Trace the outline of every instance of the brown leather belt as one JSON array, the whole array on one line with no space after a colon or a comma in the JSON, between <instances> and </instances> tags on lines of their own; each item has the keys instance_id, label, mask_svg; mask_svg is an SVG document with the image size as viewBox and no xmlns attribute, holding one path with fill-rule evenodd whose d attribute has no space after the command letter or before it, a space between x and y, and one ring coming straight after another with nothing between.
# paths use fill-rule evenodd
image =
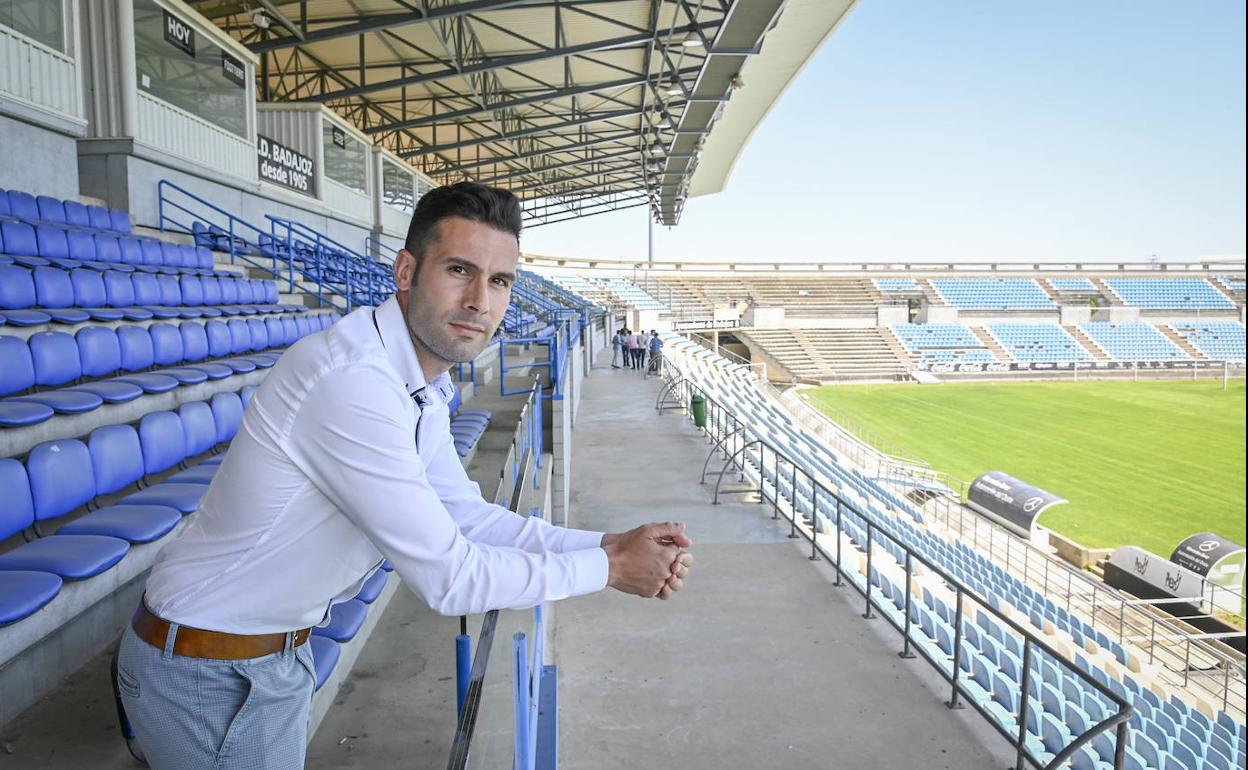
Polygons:
<instances>
[{"instance_id":1,"label":"brown leather belt","mask_svg":"<svg viewBox=\"0 0 1248 770\"><path fill-rule=\"evenodd\" d=\"M254 635L231 634L179 626L173 648L175 654L192 657L221 660L234 660L254 658L284 651L287 633L277 633ZM141 601L132 619L132 627L138 636L153 647L163 650L165 646L170 624L151 613ZM308 640L311 629L305 628L294 632L292 647L298 647Z\"/></svg>"}]
</instances>

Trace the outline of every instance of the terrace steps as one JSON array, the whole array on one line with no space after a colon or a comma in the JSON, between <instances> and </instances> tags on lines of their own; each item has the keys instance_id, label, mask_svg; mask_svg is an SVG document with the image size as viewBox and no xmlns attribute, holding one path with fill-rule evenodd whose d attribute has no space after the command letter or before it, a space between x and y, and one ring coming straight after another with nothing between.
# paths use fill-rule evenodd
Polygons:
<instances>
[{"instance_id":1,"label":"terrace steps","mask_svg":"<svg viewBox=\"0 0 1248 770\"><path fill-rule=\"evenodd\" d=\"M978 326L972 326L968 324L967 327L977 338L981 340L994 356L1000 361L1005 362L1009 362L1014 360L1013 358L987 328Z\"/></svg>"},{"instance_id":2,"label":"terrace steps","mask_svg":"<svg viewBox=\"0 0 1248 770\"><path fill-rule=\"evenodd\" d=\"M916 278L915 281L924 295L929 304L942 306L948 304L930 282L927 278Z\"/></svg>"},{"instance_id":3,"label":"terrace steps","mask_svg":"<svg viewBox=\"0 0 1248 770\"><path fill-rule=\"evenodd\" d=\"M801 334L816 351L827 366L827 372L835 379L875 380L879 379L892 380L904 378L910 369L909 357L899 357L879 328L865 328L817 329L804 330Z\"/></svg>"},{"instance_id":4,"label":"terrace steps","mask_svg":"<svg viewBox=\"0 0 1248 770\"><path fill-rule=\"evenodd\" d=\"M1109 361L1114 360L1109 355L1076 325L1063 325L1062 328L1068 333L1091 354L1096 361Z\"/></svg>"},{"instance_id":5,"label":"terrace steps","mask_svg":"<svg viewBox=\"0 0 1248 770\"><path fill-rule=\"evenodd\" d=\"M1155 324L1155 328L1178 347L1191 358L1198 361L1211 359L1210 357L1179 334L1168 324L1160 324Z\"/></svg>"}]
</instances>

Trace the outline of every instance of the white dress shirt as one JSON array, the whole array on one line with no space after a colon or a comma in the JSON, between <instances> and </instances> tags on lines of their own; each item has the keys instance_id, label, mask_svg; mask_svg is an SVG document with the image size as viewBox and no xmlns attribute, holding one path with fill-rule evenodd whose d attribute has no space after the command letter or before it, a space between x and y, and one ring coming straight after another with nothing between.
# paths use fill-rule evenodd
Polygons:
<instances>
[{"instance_id":1,"label":"white dress shirt","mask_svg":"<svg viewBox=\"0 0 1248 770\"><path fill-rule=\"evenodd\" d=\"M517 609L605 588L609 568L600 533L561 528L487 502L466 475L450 435L447 403L454 387L445 373L427 387L401 311L393 297L376 309L360 308L323 332L303 338L283 354L252 399L228 453L198 509L178 536L160 552L146 585L146 604L157 616L196 628L247 634L282 632L322 623L332 602L349 599L387 557L405 584L433 609L447 615L477 613L498 608ZM426 405L418 410L413 393Z\"/></svg>"}]
</instances>

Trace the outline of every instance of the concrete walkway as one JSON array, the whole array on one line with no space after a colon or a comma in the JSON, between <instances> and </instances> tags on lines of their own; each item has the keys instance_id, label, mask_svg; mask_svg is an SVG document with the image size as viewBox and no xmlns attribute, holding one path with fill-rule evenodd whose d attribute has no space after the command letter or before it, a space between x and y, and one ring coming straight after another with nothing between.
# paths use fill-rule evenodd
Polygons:
<instances>
[{"instance_id":1,"label":"concrete walkway","mask_svg":"<svg viewBox=\"0 0 1248 770\"><path fill-rule=\"evenodd\" d=\"M972 711L950 711L944 704L948 688L924 661L899 659L900 637L882 620L863 620L861 596L850 587L832 587L832 569L826 562L810 563L807 541L788 540L788 527L771 519L771 506L758 504L756 495L732 494L722 506L710 505L711 485L700 486L697 478L710 447L682 413L658 416L653 407L660 385L631 371L599 367L586 383L575 434L570 525L611 531L653 520L682 520L694 541L695 567L685 590L669 601L645 600L613 592L560 602L556 615L561 770L628 768L912 768L926 770L986 770L1009 765L1006 744Z\"/></svg>"}]
</instances>

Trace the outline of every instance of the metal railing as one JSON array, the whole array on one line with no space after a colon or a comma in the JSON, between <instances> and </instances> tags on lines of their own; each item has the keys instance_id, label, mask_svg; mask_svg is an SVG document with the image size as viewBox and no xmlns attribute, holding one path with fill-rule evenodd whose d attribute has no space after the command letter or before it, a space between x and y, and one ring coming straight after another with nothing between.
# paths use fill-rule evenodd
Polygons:
<instances>
[{"instance_id":1,"label":"metal railing","mask_svg":"<svg viewBox=\"0 0 1248 770\"><path fill-rule=\"evenodd\" d=\"M1096 736L1113 728L1116 733L1115 770L1123 769L1129 720L1134 713L1132 706L1030 630L1018 624L995 607L990 597L980 594L925 555L909 546L894 530L894 525L877 521L874 514L858 507L818 473L813 473L761 433L737 418L734 410L697 385L678 364L665 357L669 374L668 389L679 393L678 400L687 403L696 392L706 400L708 437L727 458L716 485L716 497L725 472L731 468L756 475L760 502L771 502L773 518L788 518L791 538L805 537L811 544L810 560L827 559L836 569L836 587L848 583L865 596L865 618L872 619L876 609L903 637L902 657L913 657L912 647L951 685L949 706L956 709L964 698L1015 748L1017 770L1028 764L1037 768L1058 768ZM1033 659L1039 650L1114 705L1117 710L1079 735L1043 765L1028 746L1027 720L1031 702ZM1023 640L1023 663L1018 684L1020 709L1013 726L1002 724L976 699L963 677L963 633L967 599ZM936 640L918 640L914 635L913 579L916 565L940 579L955 595L956 606L953 622L952 664L948 670L929 648ZM905 598L900 622L872 596L874 545L881 537L904 554ZM860 587L845 568L846 518L860 520L866 531L864 580ZM821 498L835 509L834 532L826 533L821 542L816 524ZM799 482L804 482L812 492L809 504L811 525L800 522ZM781 474L788 473L791 480L788 496L783 495ZM766 471L768 454L772 461L771 484ZM827 537L834 538L833 552L828 552Z\"/></svg>"},{"instance_id":2,"label":"metal railing","mask_svg":"<svg viewBox=\"0 0 1248 770\"><path fill-rule=\"evenodd\" d=\"M230 264L240 263L270 272L275 280L281 280L284 273L289 293L301 292L315 295L321 305L347 312L363 297L373 305L379 291L389 291L388 266L365 257L313 228L290 219L265 214L267 228L252 223L167 180L159 180L158 185L158 224L161 231L178 232L195 236L195 222L220 229L220 233L207 233L214 242L213 249L230 254ZM314 285L315 291L309 291L306 284Z\"/></svg>"},{"instance_id":3,"label":"metal railing","mask_svg":"<svg viewBox=\"0 0 1248 770\"><path fill-rule=\"evenodd\" d=\"M542 605L527 612L502 612L493 609L483 616L475 652L466 633L467 618L461 618L461 634L456 638L458 719L447 764L448 770L465 770L470 767L492 767L533 768L538 745L539 706L544 682L554 667L545 666L545 628ZM540 383L534 380L522 410L492 500L524 515L541 516L545 511L535 503L535 495L541 488L539 473L542 466L542 395ZM513 629L510 660L490 666L491 652L503 629ZM557 715L549 714L543 718L555 719Z\"/></svg>"},{"instance_id":4,"label":"metal railing","mask_svg":"<svg viewBox=\"0 0 1248 770\"><path fill-rule=\"evenodd\" d=\"M756 386L782 406L810 435L819 437L829 448L840 449L853 464L886 483L906 487L917 477L938 483L951 490L949 494L934 494L916 508L933 518L946 532L989 557L995 563L1057 601L1068 612L1078 612L1095 626L1111 634L1118 643L1138 647L1147 663L1161 667L1163 680L1208 698L1229 713L1245 715L1245 656L1219 640L1224 635L1208 634L1187 626L1140 600L1108 586L1083 571L971 511L962 503L970 484L933 469L930 474L875 447L868 441L854 441L853 434L801 399L779 391L769 383L758 378ZM1216 594L1225 590L1206 583L1202 590L1204 607L1211 609L1227 602L1224 596L1220 602ZM803 404L806 409L794 409L795 404Z\"/></svg>"}]
</instances>

